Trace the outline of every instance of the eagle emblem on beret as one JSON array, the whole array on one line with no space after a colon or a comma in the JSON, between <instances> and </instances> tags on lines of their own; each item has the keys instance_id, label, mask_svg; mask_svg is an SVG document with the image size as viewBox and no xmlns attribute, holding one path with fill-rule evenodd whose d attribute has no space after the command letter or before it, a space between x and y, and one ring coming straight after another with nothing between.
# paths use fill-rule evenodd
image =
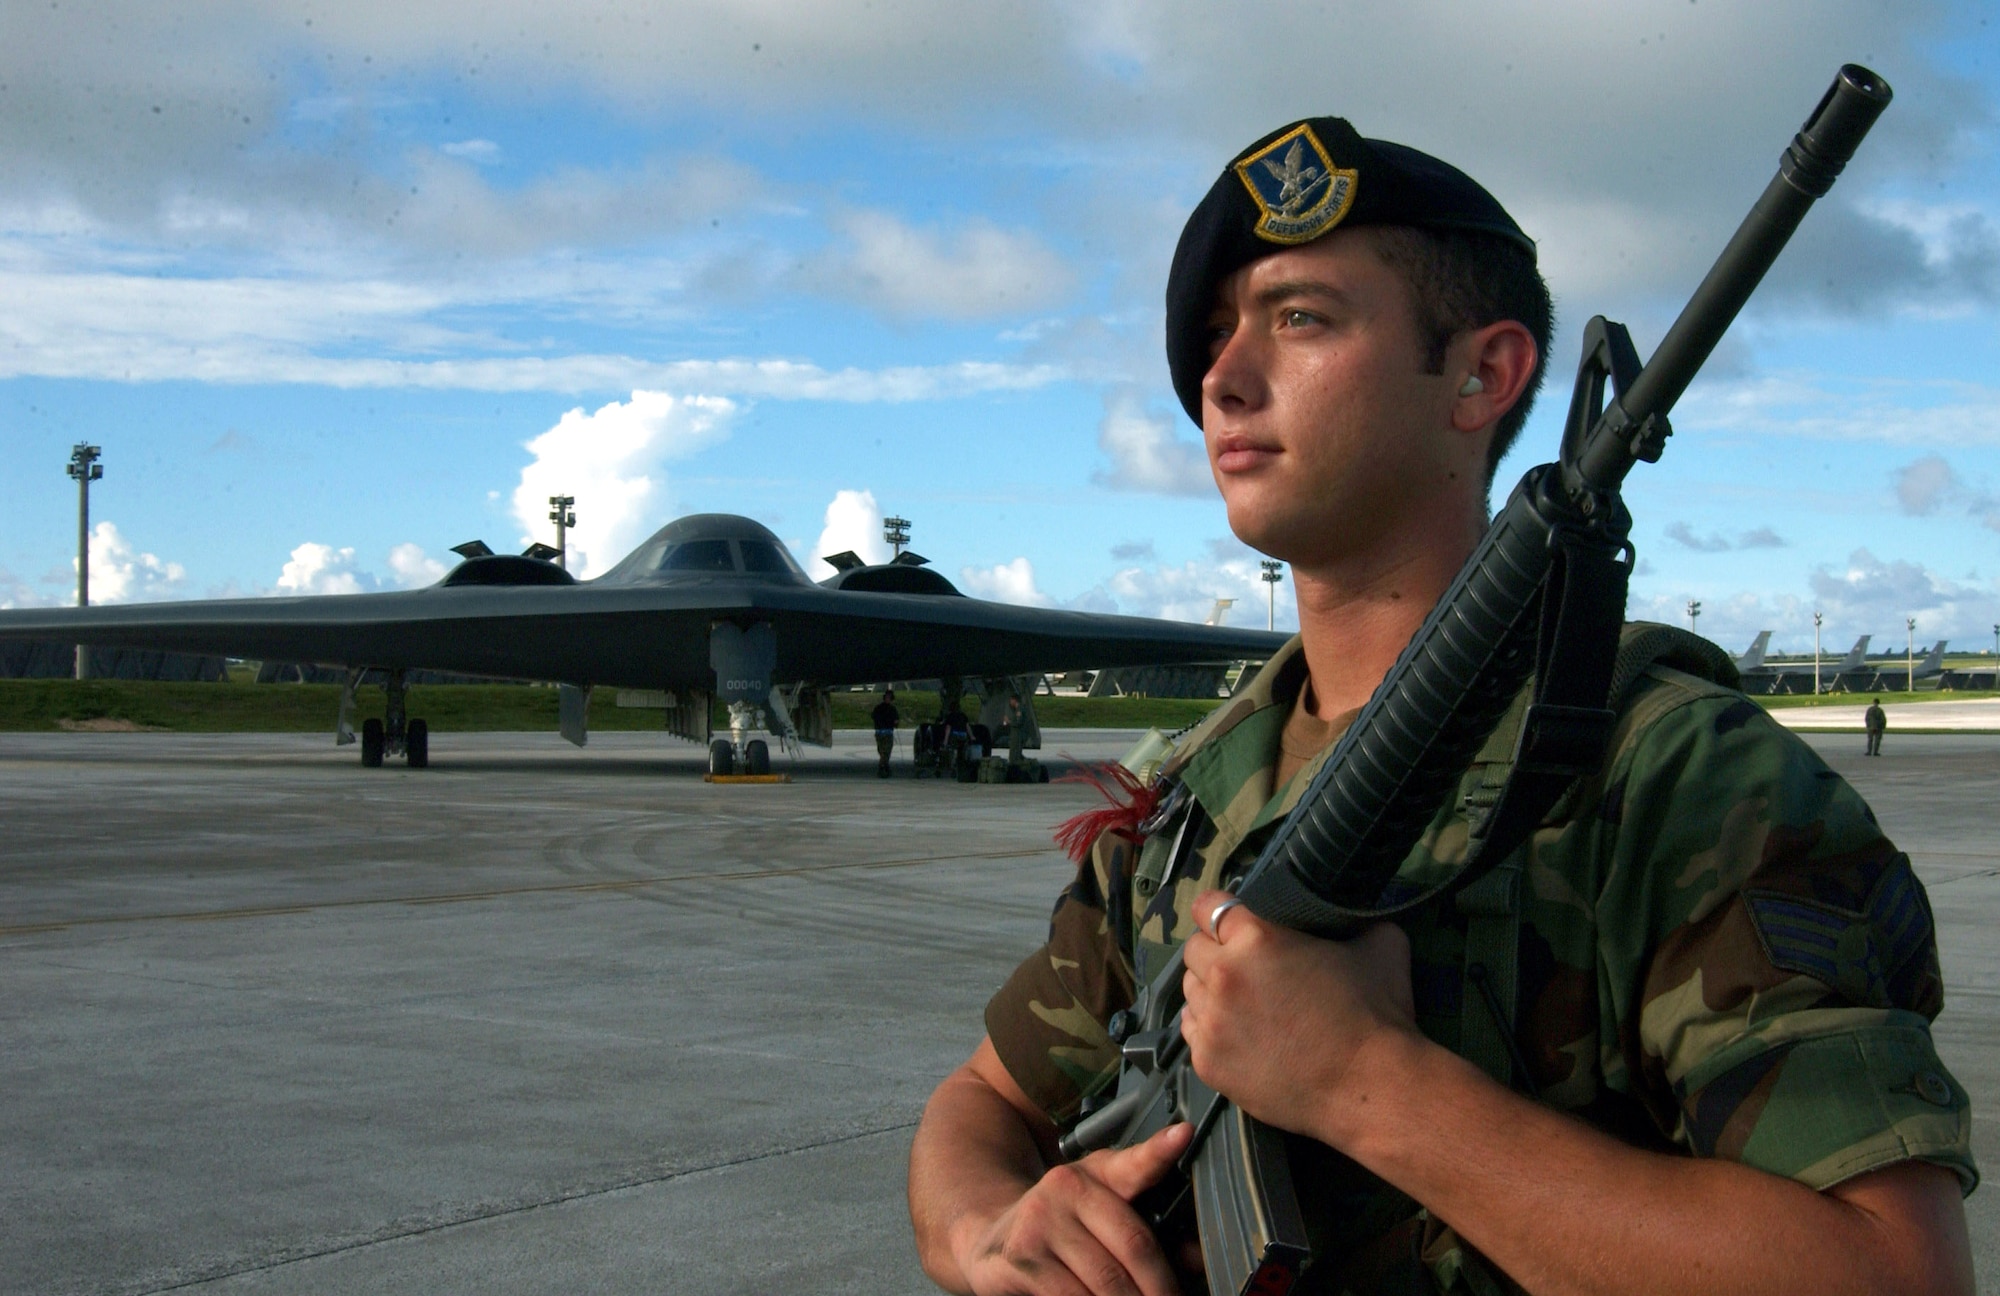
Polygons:
<instances>
[{"instance_id":1,"label":"eagle emblem on beret","mask_svg":"<svg viewBox=\"0 0 2000 1296\"><path fill-rule=\"evenodd\" d=\"M1308 242L1338 224L1352 207L1358 182L1358 170L1338 168L1308 123L1304 123L1234 164L1234 168L1261 212L1254 233L1267 241L1288 245Z\"/></svg>"}]
</instances>

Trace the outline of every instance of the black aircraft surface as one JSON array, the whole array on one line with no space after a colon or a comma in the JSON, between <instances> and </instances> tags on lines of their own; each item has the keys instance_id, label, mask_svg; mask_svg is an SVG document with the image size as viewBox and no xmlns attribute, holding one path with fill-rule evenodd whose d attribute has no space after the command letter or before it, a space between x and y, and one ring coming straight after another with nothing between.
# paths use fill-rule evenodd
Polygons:
<instances>
[{"instance_id":1,"label":"black aircraft surface","mask_svg":"<svg viewBox=\"0 0 2000 1296\"><path fill-rule=\"evenodd\" d=\"M465 559L429 588L387 593L0 611L0 640L48 640L335 665L348 670L336 738L351 743L354 693L365 678L379 679L389 694L386 720L367 720L359 734L364 765L401 753L413 767L428 763L428 726L404 713L405 674L417 669L561 684L561 733L582 745L589 690L595 686L650 691L666 706L669 732L710 746L712 769L766 772L769 746L746 733L766 729L785 743L831 744L829 689L845 685L913 679L982 680L1014 696L1029 728L1034 677L1074 669L1263 659L1284 641L1284 635L1132 617L1020 607L966 597L913 553L873 566L848 553L831 556L837 574L816 585L771 531L748 517L702 513L671 522L602 576L580 582L552 560L556 551L538 544L522 555L498 554L477 540L456 548ZM711 699L728 704L730 738L711 734Z\"/></svg>"}]
</instances>

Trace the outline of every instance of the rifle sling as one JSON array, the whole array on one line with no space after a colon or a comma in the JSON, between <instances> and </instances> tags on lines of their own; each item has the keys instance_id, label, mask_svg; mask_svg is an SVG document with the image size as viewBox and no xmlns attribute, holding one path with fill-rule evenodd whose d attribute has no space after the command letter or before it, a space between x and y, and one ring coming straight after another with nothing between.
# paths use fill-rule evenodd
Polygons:
<instances>
[{"instance_id":1,"label":"rifle sling","mask_svg":"<svg viewBox=\"0 0 2000 1296\"><path fill-rule=\"evenodd\" d=\"M1604 546L1577 542L1571 533L1558 531L1553 564L1543 598L1533 699L1524 717L1498 798L1476 821L1466 871L1473 876L1454 897L1467 924L1458 1052L1504 1085L1535 1089L1515 1038L1521 886L1529 835L1576 780L1601 764L1615 717L1610 692L1616 670L1629 567Z\"/></svg>"}]
</instances>

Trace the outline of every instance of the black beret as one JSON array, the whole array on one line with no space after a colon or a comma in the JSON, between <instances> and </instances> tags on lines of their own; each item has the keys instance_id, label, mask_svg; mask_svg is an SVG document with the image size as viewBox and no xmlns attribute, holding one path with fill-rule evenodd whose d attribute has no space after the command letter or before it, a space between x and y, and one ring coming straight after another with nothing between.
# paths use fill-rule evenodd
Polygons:
<instances>
[{"instance_id":1,"label":"black beret","mask_svg":"<svg viewBox=\"0 0 2000 1296\"><path fill-rule=\"evenodd\" d=\"M1487 232L1515 241L1533 255L1536 247L1493 196L1463 172L1425 153L1391 142L1362 138L1344 118L1318 117L1284 126L1250 145L1226 167L1188 219L1176 249L1166 291L1167 356L1174 389L1191 420L1201 423L1201 383L1210 363L1207 323L1218 285L1242 266L1287 247L1308 242L1339 226L1400 225Z\"/></svg>"}]
</instances>

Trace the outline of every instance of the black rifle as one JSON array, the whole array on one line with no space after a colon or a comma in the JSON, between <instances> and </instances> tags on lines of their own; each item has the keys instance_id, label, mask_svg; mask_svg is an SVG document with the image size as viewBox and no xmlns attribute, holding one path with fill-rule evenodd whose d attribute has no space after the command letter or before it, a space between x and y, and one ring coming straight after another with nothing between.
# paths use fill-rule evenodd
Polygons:
<instances>
[{"instance_id":1,"label":"black rifle","mask_svg":"<svg viewBox=\"0 0 2000 1296\"><path fill-rule=\"evenodd\" d=\"M1559 461L1529 470L1464 566L1240 883L1236 893L1261 918L1317 935L1340 939L1463 890L1514 848L1569 783L1601 763L1612 723L1611 669L1631 558L1621 482L1637 460L1658 461L1670 432L1666 417L1816 199L1827 192L1892 96L1887 82L1863 67L1846 65L1786 151L1776 174L1643 368L1625 327L1596 316L1589 322ZM1195 1125L1195 1141L1165 1182L1135 1203L1162 1233L1182 1229L1191 1200L1212 1296L1282 1296L1313 1256L1293 1181L1291 1138L1247 1116L1196 1078L1179 1030L1182 966L1178 953L1111 1028L1124 1053L1115 1096L1066 1135L1061 1147L1072 1159L1098 1147L1134 1145L1178 1119ZM1450 879L1418 894L1392 883L1400 866L1531 675L1537 688L1516 745L1513 772L1497 804L1475 824L1467 861Z\"/></svg>"}]
</instances>

